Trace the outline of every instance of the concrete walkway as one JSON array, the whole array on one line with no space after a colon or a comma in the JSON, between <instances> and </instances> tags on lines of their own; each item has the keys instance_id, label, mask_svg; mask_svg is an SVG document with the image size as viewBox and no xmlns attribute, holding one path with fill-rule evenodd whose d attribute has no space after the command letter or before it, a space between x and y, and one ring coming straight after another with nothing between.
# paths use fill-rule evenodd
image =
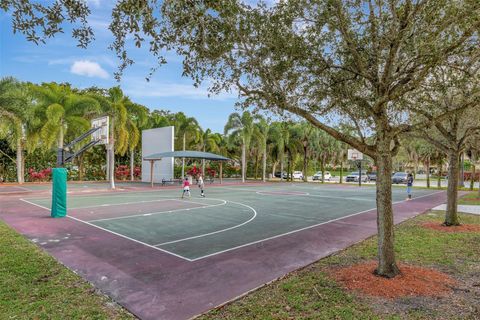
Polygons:
<instances>
[{"instance_id":1,"label":"concrete walkway","mask_svg":"<svg viewBox=\"0 0 480 320\"><path fill-rule=\"evenodd\" d=\"M480 215L480 205L458 205L458 212L467 213L473 214ZM446 211L446 204L443 204L433 208L432 210L435 210Z\"/></svg>"}]
</instances>

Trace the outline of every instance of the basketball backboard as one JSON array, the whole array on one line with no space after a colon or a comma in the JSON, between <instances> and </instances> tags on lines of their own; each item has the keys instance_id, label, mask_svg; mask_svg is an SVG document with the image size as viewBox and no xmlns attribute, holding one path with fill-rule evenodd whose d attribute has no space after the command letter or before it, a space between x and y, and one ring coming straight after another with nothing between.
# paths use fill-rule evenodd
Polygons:
<instances>
[{"instance_id":1,"label":"basketball backboard","mask_svg":"<svg viewBox=\"0 0 480 320\"><path fill-rule=\"evenodd\" d=\"M101 141L97 144L102 144L107 145L109 142L109 117L107 116L106 116L94 119L91 121L92 127L93 128L101 127L102 128L96 131L92 134L92 140L94 141L98 140Z\"/></svg>"},{"instance_id":2,"label":"basketball backboard","mask_svg":"<svg viewBox=\"0 0 480 320\"><path fill-rule=\"evenodd\" d=\"M355 149L348 149L347 158L349 160L354 160L352 161L359 160L363 160L363 153Z\"/></svg>"}]
</instances>

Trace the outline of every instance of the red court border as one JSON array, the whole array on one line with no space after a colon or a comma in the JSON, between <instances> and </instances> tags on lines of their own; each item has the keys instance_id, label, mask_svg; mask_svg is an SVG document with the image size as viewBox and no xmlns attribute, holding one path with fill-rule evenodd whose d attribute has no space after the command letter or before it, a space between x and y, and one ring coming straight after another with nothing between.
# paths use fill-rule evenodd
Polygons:
<instances>
[{"instance_id":1,"label":"red court border","mask_svg":"<svg viewBox=\"0 0 480 320\"><path fill-rule=\"evenodd\" d=\"M0 218L28 238L45 243L42 247L65 265L79 274L142 319L187 319L227 302L277 278L364 239L376 233L376 210L372 210L332 222L254 244L196 261L190 262L175 257L167 253L152 250L145 246L75 221L71 219L52 219L45 215L44 209L27 205L19 206L18 197L0 195L1 206ZM414 200L394 204L395 223L402 222L444 202L446 198L444 191ZM69 239L49 242L48 240L65 238Z\"/></svg>"}]
</instances>

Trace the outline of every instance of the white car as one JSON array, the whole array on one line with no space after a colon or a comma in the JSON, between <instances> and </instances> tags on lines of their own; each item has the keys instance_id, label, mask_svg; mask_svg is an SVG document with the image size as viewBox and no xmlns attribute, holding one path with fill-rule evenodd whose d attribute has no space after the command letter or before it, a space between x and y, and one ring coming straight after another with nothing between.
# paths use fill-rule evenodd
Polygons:
<instances>
[{"instance_id":1,"label":"white car","mask_svg":"<svg viewBox=\"0 0 480 320\"><path fill-rule=\"evenodd\" d=\"M313 177L313 180L322 180L322 172L320 171L316 173L315 173ZM326 181L330 181L332 177L330 173L331 172L326 171L324 175L324 180Z\"/></svg>"},{"instance_id":2,"label":"white car","mask_svg":"<svg viewBox=\"0 0 480 320\"><path fill-rule=\"evenodd\" d=\"M293 179L303 179L303 173L300 171L294 171L292 175L293 177Z\"/></svg>"},{"instance_id":3,"label":"white car","mask_svg":"<svg viewBox=\"0 0 480 320\"><path fill-rule=\"evenodd\" d=\"M360 177L360 173L358 172L353 172L346 176L346 182L358 182ZM361 173L363 183L364 182L369 182L369 178L365 171Z\"/></svg>"}]
</instances>

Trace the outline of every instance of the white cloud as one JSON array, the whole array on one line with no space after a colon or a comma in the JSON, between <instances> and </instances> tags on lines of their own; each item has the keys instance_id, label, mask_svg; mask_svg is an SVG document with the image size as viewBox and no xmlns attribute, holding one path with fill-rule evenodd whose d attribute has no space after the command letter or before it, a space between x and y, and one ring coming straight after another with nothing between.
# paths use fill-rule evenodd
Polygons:
<instances>
[{"instance_id":1,"label":"white cloud","mask_svg":"<svg viewBox=\"0 0 480 320\"><path fill-rule=\"evenodd\" d=\"M73 63L70 69L70 72L74 74L81 75L89 77L97 77L105 79L107 79L109 76L108 72L103 69L98 63L87 60L78 60Z\"/></svg>"}]
</instances>

